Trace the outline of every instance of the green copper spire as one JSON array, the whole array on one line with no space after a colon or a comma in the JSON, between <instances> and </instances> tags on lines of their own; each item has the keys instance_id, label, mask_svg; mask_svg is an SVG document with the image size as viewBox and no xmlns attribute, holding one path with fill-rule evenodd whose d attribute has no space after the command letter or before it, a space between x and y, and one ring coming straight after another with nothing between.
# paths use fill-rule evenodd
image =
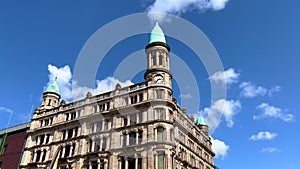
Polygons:
<instances>
[{"instance_id":1,"label":"green copper spire","mask_svg":"<svg viewBox=\"0 0 300 169\"><path fill-rule=\"evenodd\" d=\"M196 120L196 125L207 125L204 119L201 115L199 115Z\"/></svg>"},{"instance_id":2,"label":"green copper spire","mask_svg":"<svg viewBox=\"0 0 300 169\"><path fill-rule=\"evenodd\" d=\"M52 92L57 94L60 95L58 84L57 83L55 78L55 81L51 84L50 84L45 92Z\"/></svg>"},{"instance_id":3,"label":"green copper spire","mask_svg":"<svg viewBox=\"0 0 300 169\"><path fill-rule=\"evenodd\" d=\"M150 36L150 40L149 44L155 42L161 42L166 43L165 35L164 34L161 28L158 23L158 21L156 21L156 23L152 31Z\"/></svg>"}]
</instances>

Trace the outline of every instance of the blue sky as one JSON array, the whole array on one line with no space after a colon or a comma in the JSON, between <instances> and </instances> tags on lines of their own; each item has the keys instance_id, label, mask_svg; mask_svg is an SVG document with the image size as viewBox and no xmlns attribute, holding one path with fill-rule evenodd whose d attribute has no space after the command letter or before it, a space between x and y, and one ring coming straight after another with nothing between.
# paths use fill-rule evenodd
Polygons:
<instances>
[{"instance_id":1,"label":"blue sky","mask_svg":"<svg viewBox=\"0 0 300 169\"><path fill-rule=\"evenodd\" d=\"M229 0L224 9L198 9L189 5L175 13L196 26L205 33L215 47L223 64L228 80L233 80L227 86L227 99L210 105L210 84L209 77L203 65L189 48L175 39L167 37L172 52L179 56L191 69L201 71L196 79L201 94L199 111L190 114L219 112L218 104L222 102L227 105L223 118L212 136L220 142L219 155L215 162L220 169L240 168L251 169L255 168L290 169L300 168L298 153L300 149L297 138L297 131L300 129L298 119L300 73L300 35L299 8L300 2L296 0L282 1L272 0ZM145 12L155 2L150 0L139 1L135 0L127 1L63 1L0 1L0 75L1 79L0 100L0 128L5 128L11 111L13 116L10 126L26 122L30 114L31 106L38 107L44 88L54 77L57 72L65 73L63 77L72 78L72 74L67 74L73 71L78 55L88 38L104 25L123 16L139 12ZM133 52L144 49L149 39L147 34L130 37L119 43L107 54L97 73L96 91L101 92L103 85L107 86L111 83L119 80L107 77L113 76L114 70L123 59ZM174 96L180 99L194 99L190 93L180 93L175 84L174 89ZM139 72L131 81L135 83L143 81L143 72ZM217 73L211 80L220 80ZM65 82L65 86L67 91L69 82Z\"/></svg>"}]
</instances>

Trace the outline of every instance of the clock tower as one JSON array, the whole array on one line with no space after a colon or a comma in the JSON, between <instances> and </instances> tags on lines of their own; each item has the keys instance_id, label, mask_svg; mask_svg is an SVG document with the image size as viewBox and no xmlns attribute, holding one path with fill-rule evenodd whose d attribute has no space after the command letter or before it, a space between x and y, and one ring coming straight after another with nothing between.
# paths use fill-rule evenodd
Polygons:
<instances>
[{"instance_id":1,"label":"clock tower","mask_svg":"<svg viewBox=\"0 0 300 169\"><path fill-rule=\"evenodd\" d=\"M169 56L170 48L168 44L166 43L166 39L164 34L162 30L157 21L156 21L155 25L151 33L150 37L150 41L148 45L146 46L145 50L147 58L147 70L145 74L144 73L144 77L148 85L154 85L161 86L167 88L168 88L169 92L172 93L172 85L171 81L172 79L172 75L170 71Z\"/></svg>"}]
</instances>

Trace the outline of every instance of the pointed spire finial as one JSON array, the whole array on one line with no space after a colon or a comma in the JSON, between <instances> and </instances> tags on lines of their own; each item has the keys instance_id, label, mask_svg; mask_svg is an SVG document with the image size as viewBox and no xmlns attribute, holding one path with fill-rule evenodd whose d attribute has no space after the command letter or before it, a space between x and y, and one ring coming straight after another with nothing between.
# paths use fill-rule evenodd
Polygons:
<instances>
[{"instance_id":1,"label":"pointed spire finial","mask_svg":"<svg viewBox=\"0 0 300 169\"><path fill-rule=\"evenodd\" d=\"M150 40L149 44L153 42L161 42L166 43L166 41L163 30L161 28L158 22L158 18L156 16L156 22L154 28L153 28L150 36Z\"/></svg>"},{"instance_id":2,"label":"pointed spire finial","mask_svg":"<svg viewBox=\"0 0 300 169\"><path fill-rule=\"evenodd\" d=\"M55 77L55 81L57 81L58 73L57 73Z\"/></svg>"}]
</instances>

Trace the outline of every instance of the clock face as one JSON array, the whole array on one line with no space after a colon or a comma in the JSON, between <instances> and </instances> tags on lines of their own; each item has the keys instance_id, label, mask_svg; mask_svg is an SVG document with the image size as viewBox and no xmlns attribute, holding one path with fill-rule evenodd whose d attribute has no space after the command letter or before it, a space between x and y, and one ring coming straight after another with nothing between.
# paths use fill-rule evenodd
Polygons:
<instances>
[{"instance_id":1,"label":"clock face","mask_svg":"<svg viewBox=\"0 0 300 169\"><path fill-rule=\"evenodd\" d=\"M164 81L164 80L163 76L160 75L156 75L154 78L155 83L163 83Z\"/></svg>"}]
</instances>

